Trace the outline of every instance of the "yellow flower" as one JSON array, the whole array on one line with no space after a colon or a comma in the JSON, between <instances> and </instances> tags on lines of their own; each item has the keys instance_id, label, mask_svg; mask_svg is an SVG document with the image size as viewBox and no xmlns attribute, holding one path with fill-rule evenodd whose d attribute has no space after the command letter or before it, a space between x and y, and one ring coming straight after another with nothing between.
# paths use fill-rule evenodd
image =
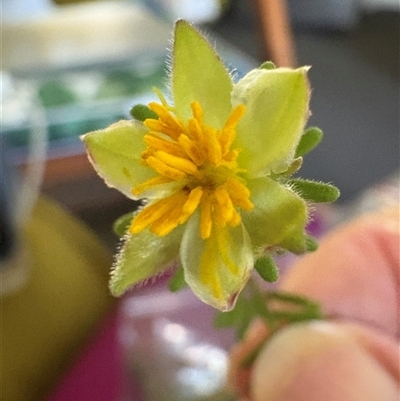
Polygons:
<instances>
[{"instance_id":1,"label":"yellow flower","mask_svg":"<svg viewBox=\"0 0 400 401\"><path fill-rule=\"evenodd\" d=\"M134 199L146 199L146 204L133 219L120 252L116 259L111 281L111 291L118 296L130 286L155 275L167 268L175 261L181 261L186 281L198 297L207 303L222 310L230 310L253 269L255 259L268 249L279 247L290 249L301 248L305 242L304 229L308 216L306 204L292 189L274 178L291 167L308 114L309 90L306 75L308 68L290 69L254 69L236 84L214 51L202 36L188 23L179 20L175 29L171 83L173 103L169 104L159 92L159 101L147 105L155 117L142 121L121 121L103 130L91 132L83 137L89 157L97 171L107 183Z\"/></svg>"},{"instance_id":2,"label":"yellow flower","mask_svg":"<svg viewBox=\"0 0 400 401\"><path fill-rule=\"evenodd\" d=\"M200 104L195 101L191 103L193 116L187 121L181 121L172 114L173 108L167 104L150 103L149 108L158 115L158 119L146 119L143 124L151 131L143 137L148 149L142 154L142 162L160 174L133 188L132 193L138 197L147 190L156 189L165 184L172 184L176 189L171 190L172 194L157 201L143 210L134 218L130 230L133 235L148 227L156 235L163 236L169 233L180 224L186 223L196 210L200 208L200 235L203 240L209 238L212 231L226 226L237 227L242 220L237 209L252 210L253 206L249 199L250 192L245 185L245 181L240 175L245 170L240 170L237 161L240 149L230 149L236 135L236 125L246 110L242 104L235 108L221 130L204 124L204 115Z\"/></svg>"}]
</instances>

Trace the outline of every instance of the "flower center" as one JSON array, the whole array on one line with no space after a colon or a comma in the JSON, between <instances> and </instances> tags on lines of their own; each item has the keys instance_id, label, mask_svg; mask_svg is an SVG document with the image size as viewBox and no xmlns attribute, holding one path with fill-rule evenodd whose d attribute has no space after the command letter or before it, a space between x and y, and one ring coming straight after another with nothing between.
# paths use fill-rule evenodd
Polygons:
<instances>
[{"instance_id":1,"label":"flower center","mask_svg":"<svg viewBox=\"0 0 400 401\"><path fill-rule=\"evenodd\" d=\"M186 121L178 119L169 105L161 98L162 104L150 103L148 107L158 115L159 119L145 119L144 124L150 131L143 137L147 147L141 156L143 164L153 169L158 175L133 188L131 193L138 195L149 190L161 190L168 193L167 196L148 205L133 219L130 229L131 234L139 233L149 226L150 231L160 236L166 235L179 225L185 223L196 210L200 208L200 236L205 239L211 235L213 225L220 227L228 225L234 227L240 224L241 218L238 209L251 210L253 206L249 199L250 193L243 180L238 174L244 172L236 165L240 149L230 149L236 136L236 125L246 111L244 105L237 106L232 112L221 130L205 124L201 105L196 101L191 104L193 117Z\"/></svg>"}]
</instances>

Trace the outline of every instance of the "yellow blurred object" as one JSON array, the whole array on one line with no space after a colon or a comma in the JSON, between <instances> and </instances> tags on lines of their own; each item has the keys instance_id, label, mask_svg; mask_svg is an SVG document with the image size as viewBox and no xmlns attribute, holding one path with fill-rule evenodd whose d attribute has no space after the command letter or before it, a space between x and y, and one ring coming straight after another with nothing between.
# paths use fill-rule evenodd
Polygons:
<instances>
[{"instance_id":1,"label":"yellow blurred object","mask_svg":"<svg viewBox=\"0 0 400 401\"><path fill-rule=\"evenodd\" d=\"M97 321L110 309L113 301L108 291L108 274L112 259L108 251L86 227L55 204L44 198L40 198L36 206L23 234L23 243L27 249L29 257L28 279L22 288L1 298L1 399L5 401L29 401L42 399L69 365L95 329Z\"/></svg>"}]
</instances>

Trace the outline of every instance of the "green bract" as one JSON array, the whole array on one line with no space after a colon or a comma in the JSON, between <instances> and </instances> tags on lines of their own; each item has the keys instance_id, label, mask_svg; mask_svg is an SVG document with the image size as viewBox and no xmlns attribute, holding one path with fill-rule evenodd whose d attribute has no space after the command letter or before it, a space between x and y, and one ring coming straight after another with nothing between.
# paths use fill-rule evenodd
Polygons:
<instances>
[{"instance_id":1,"label":"green bract","mask_svg":"<svg viewBox=\"0 0 400 401\"><path fill-rule=\"evenodd\" d=\"M114 266L110 286L113 294L120 295L129 287L161 272L177 262L182 265L185 280L200 299L221 310L230 310L249 277L257 258L262 257L272 249L286 248L298 252L307 250L306 224L308 220L307 204L286 179L279 179L291 166L309 114L309 87L307 77L308 67L298 68L254 69L236 84L208 42L186 21L178 21L175 28L171 82L173 105L168 105L162 96L160 105L148 105L152 113L158 115L159 119L149 118L144 121L121 121L105 129L89 133L82 137L93 166L107 184L118 189L132 199L144 198L147 203L145 208L135 215Z\"/></svg>"}]
</instances>

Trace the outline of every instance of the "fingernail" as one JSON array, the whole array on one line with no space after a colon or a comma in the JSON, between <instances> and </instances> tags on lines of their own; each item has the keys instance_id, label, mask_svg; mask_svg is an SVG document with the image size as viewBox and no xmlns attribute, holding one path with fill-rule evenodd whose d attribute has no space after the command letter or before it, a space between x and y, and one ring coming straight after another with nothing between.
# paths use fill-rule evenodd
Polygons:
<instances>
[{"instance_id":1,"label":"fingernail","mask_svg":"<svg viewBox=\"0 0 400 401\"><path fill-rule=\"evenodd\" d=\"M251 382L252 401L337 401L341 400L352 401L395 401L399 399L399 392L397 384L393 379L371 355L365 350L344 330L335 324L326 322L313 322L290 326L276 333L261 352L255 364Z\"/></svg>"}]
</instances>

